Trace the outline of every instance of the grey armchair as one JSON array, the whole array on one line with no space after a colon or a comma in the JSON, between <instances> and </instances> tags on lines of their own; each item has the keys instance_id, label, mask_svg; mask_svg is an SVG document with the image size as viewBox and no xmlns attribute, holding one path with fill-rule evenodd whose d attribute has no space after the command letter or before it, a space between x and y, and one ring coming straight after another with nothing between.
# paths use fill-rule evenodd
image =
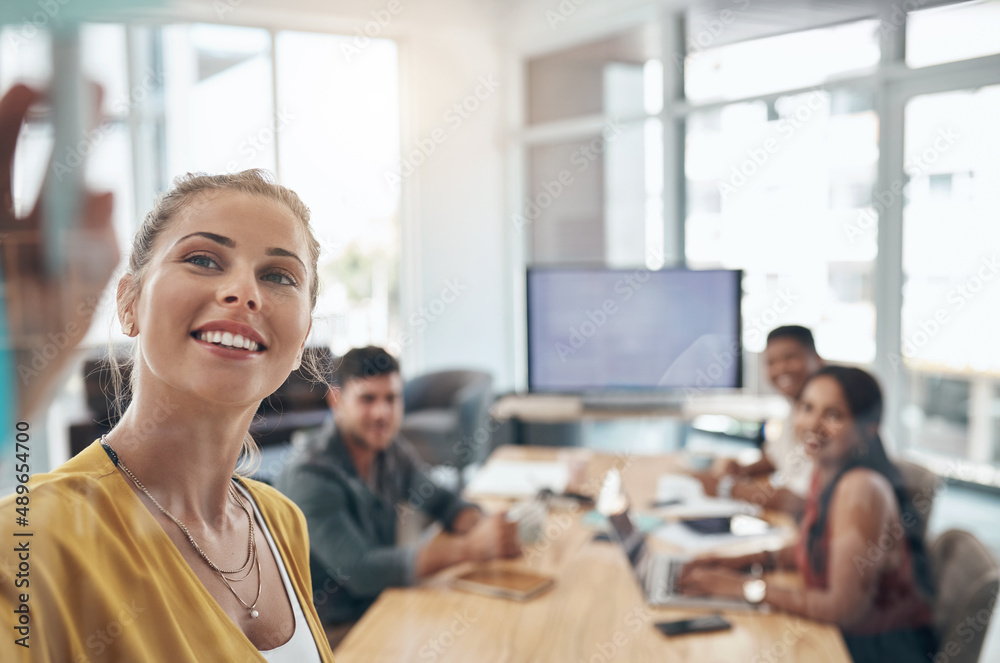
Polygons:
<instances>
[{"instance_id":1,"label":"grey armchair","mask_svg":"<svg viewBox=\"0 0 1000 663\"><path fill-rule=\"evenodd\" d=\"M915 507L922 517L921 523L922 527L919 533L921 538L925 537L927 526L930 519L940 480L937 474L921 465L907 461L896 461L895 465L900 472L905 487Z\"/></svg>"},{"instance_id":2,"label":"grey armchair","mask_svg":"<svg viewBox=\"0 0 1000 663\"><path fill-rule=\"evenodd\" d=\"M949 663L974 663L978 661L996 600L1000 579L997 562L981 542L969 532L952 529L941 534L930 547L931 562L937 593L934 609L934 627L939 639L939 651L945 654Z\"/></svg>"},{"instance_id":3,"label":"grey armchair","mask_svg":"<svg viewBox=\"0 0 1000 663\"><path fill-rule=\"evenodd\" d=\"M489 373L471 370L449 370L429 373L410 380L404 386L404 416L401 431L402 436L411 441L423 459L431 465L446 465L458 468L461 485L461 470L469 464L483 460L489 451L490 436L485 425L488 409L492 399L492 378Z\"/></svg>"}]
</instances>

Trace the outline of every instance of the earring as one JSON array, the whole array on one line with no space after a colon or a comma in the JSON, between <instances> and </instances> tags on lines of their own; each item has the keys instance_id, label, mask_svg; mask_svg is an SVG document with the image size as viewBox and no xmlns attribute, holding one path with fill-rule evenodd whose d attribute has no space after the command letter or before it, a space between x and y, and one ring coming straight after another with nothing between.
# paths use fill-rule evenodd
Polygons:
<instances>
[{"instance_id":1,"label":"earring","mask_svg":"<svg viewBox=\"0 0 1000 663\"><path fill-rule=\"evenodd\" d=\"M301 365L301 357L297 357L295 363L293 367L293 371L299 369Z\"/></svg>"},{"instance_id":2,"label":"earring","mask_svg":"<svg viewBox=\"0 0 1000 663\"><path fill-rule=\"evenodd\" d=\"M122 326L122 332L127 336L131 337L133 334L133 330L134 326L132 322L128 322Z\"/></svg>"}]
</instances>

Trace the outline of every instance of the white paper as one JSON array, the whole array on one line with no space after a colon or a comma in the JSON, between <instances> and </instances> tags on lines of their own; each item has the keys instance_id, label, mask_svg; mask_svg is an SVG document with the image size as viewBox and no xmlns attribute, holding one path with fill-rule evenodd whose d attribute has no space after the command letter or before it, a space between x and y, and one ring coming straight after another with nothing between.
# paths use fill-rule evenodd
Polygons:
<instances>
[{"instance_id":1,"label":"white paper","mask_svg":"<svg viewBox=\"0 0 1000 663\"><path fill-rule=\"evenodd\" d=\"M473 495L487 495L509 497L532 497L545 487L558 494L565 491L569 478L568 468L565 463L552 462L512 461L498 460L490 461L473 479L466 490Z\"/></svg>"},{"instance_id":2,"label":"white paper","mask_svg":"<svg viewBox=\"0 0 1000 663\"><path fill-rule=\"evenodd\" d=\"M755 505L744 501L710 497L702 497L702 498L684 503L657 509L656 514L666 519L684 519L722 517L729 517L742 514L749 515L760 515L761 509Z\"/></svg>"},{"instance_id":3,"label":"white paper","mask_svg":"<svg viewBox=\"0 0 1000 663\"><path fill-rule=\"evenodd\" d=\"M666 518L686 518L727 517L739 514L756 515L760 513L760 509L754 505L744 501L706 496L700 481L693 476L682 474L664 474L657 480L656 503L662 503L677 500L677 504L661 507L656 510L657 515Z\"/></svg>"},{"instance_id":4,"label":"white paper","mask_svg":"<svg viewBox=\"0 0 1000 663\"><path fill-rule=\"evenodd\" d=\"M788 533L784 528L773 528L765 533L751 536L728 533L714 534L701 534L692 530L678 521L664 525L654 531L652 535L680 548L686 553L696 554L735 543L756 542L760 544L762 548L780 544Z\"/></svg>"},{"instance_id":5,"label":"white paper","mask_svg":"<svg viewBox=\"0 0 1000 663\"><path fill-rule=\"evenodd\" d=\"M680 500L684 502L692 501L704 498L703 486L697 478L684 474L664 474L657 480L656 499L657 503L672 500Z\"/></svg>"}]
</instances>

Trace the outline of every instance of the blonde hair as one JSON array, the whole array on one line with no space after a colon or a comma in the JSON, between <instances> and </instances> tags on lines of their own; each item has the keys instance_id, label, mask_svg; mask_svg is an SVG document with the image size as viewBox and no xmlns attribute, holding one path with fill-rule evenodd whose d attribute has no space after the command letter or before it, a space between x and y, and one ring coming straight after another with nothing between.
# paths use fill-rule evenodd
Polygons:
<instances>
[{"instance_id":1,"label":"blonde hair","mask_svg":"<svg viewBox=\"0 0 1000 663\"><path fill-rule=\"evenodd\" d=\"M318 276L317 271L320 248L310 225L310 210L293 191L276 183L269 172L259 169L249 169L237 173L210 175L202 173L189 173L175 179L172 187L157 198L152 209L145 217L133 240L127 273L134 278L129 287L135 293L140 292L157 237L180 212L190 207L200 197L218 191L231 191L264 198L280 204L289 209L301 224L308 238L308 252L307 263L310 269L310 312L315 308L318 295ZM122 359L109 347L107 361L112 379L114 421L119 421L124 412L124 403L131 399L135 377L131 369L138 351L137 345L133 356ZM248 431L244 436L240 461L236 469L237 475L248 476L256 470L260 461L259 449ZM322 354L306 351L302 360L302 371L314 381L329 386L326 377L329 368L322 366ZM122 376L125 370L131 371L127 380Z\"/></svg>"}]
</instances>

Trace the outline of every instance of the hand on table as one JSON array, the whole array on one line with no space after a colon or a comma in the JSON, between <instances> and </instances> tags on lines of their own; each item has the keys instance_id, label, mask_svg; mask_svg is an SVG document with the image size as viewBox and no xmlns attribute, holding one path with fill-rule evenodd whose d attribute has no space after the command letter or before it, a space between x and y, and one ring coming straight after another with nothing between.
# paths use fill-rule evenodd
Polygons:
<instances>
[{"instance_id":1,"label":"hand on table","mask_svg":"<svg viewBox=\"0 0 1000 663\"><path fill-rule=\"evenodd\" d=\"M472 528L467 535L467 546L469 558L474 561L486 561L497 558L511 558L519 556L521 552L517 522L507 522L505 513L501 513L481 518Z\"/></svg>"},{"instance_id":2,"label":"hand on table","mask_svg":"<svg viewBox=\"0 0 1000 663\"><path fill-rule=\"evenodd\" d=\"M112 194L87 192L80 206L80 217L69 221L65 271L58 280L46 274L44 212L41 199L25 217L18 218L14 211L12 191L12 169L18 134L29 108L41 99L41 94L23 85L15 85L0 100L0 239L10 344L17 353L15 371L21 417L29 415L38 407L69 357L69 351L76 346L88 330L99 300L119 260L119 253L111 220ZM41 359L33 358L32 350L46 350ZM50 359L49 344L55 351L55 357ZM100 109L100 94L98 90L97 105Z\"/></svg>"},{"instance_id":3,"label":"hand on table","mask_svg":"<svg viewBox=\"0 0 1000 663\"><path fill-rule=\"evenodd\" d=\"M726 567L716 564L706 564L690 563L682 569L679 581L679 586L683 594L693 596L709 596L729 598L743 598L743 585L748 576Z\"/></svg>"}]
</instances>

